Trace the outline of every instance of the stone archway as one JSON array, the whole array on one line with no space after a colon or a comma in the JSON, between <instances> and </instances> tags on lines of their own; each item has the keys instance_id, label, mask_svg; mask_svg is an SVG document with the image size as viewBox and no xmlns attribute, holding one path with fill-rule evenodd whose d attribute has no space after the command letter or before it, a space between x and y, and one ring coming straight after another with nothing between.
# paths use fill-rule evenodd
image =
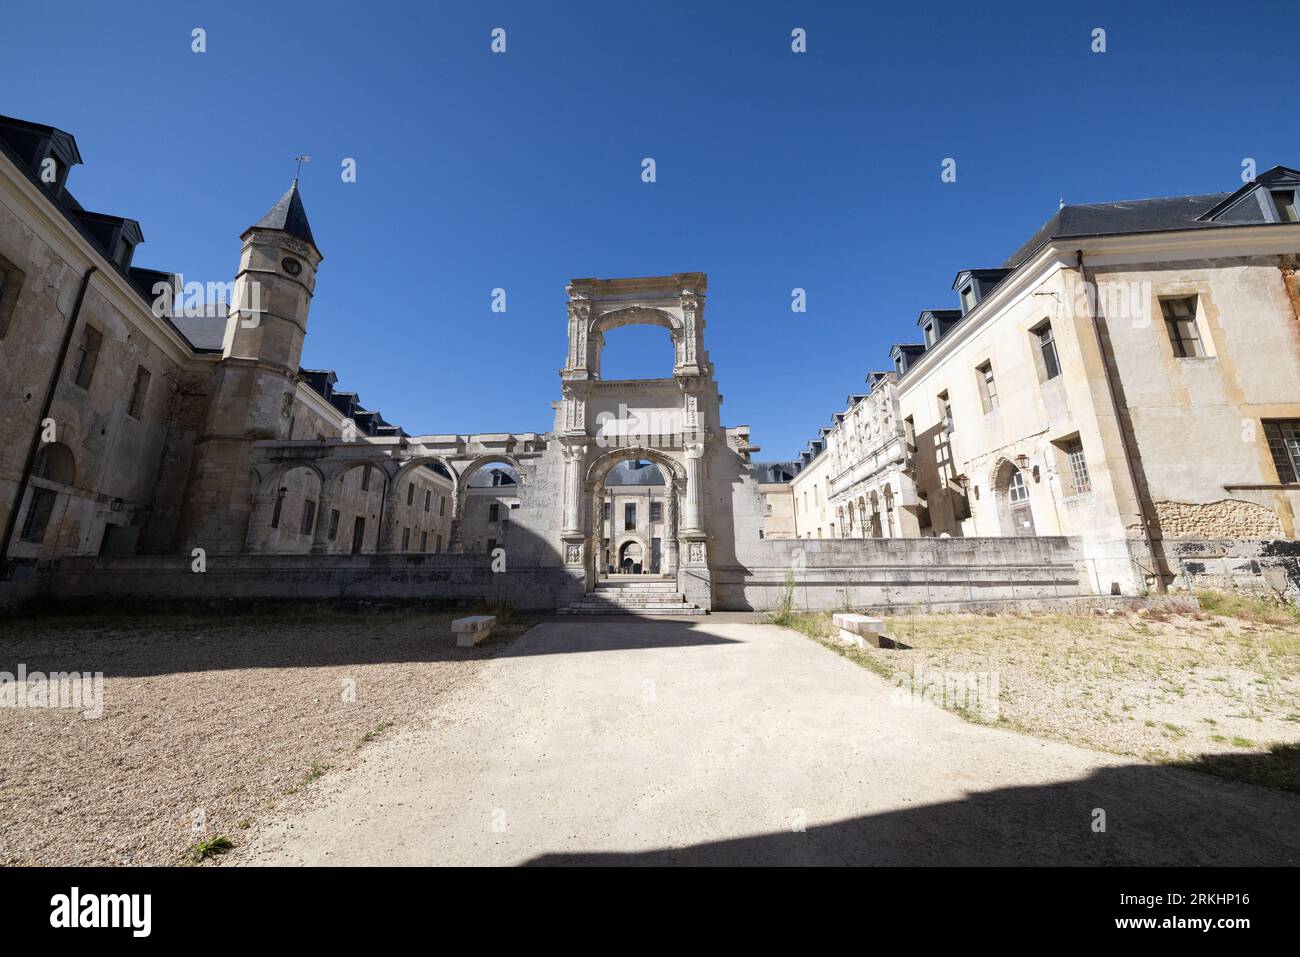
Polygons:
<instances>
[{"instance_id":1,"label":"stone archway","mask_svg":"<svg viewBox=\"0 0 1300 957\"><path fill-rule=\"evenodd\" d=\"M613 449L597 456L588 467L581 494L582 513L588 517L585 540L587 591L594 590L603 572L603 509L605 481L612 469L623 461L648 461L656 466L663 481L663 549L660 559L660 574L675 575L679 567L681 527L680 516L686 489L687 472L684 466L670 454L661 450L642 447ZM634 536L627 536L627 540L611 535L611 545L617 542L612 557L616 566L621 564L621 550ZM641 542L643 565L650 560L651 552L648 542Z\"/></svg>"}]
</instances>

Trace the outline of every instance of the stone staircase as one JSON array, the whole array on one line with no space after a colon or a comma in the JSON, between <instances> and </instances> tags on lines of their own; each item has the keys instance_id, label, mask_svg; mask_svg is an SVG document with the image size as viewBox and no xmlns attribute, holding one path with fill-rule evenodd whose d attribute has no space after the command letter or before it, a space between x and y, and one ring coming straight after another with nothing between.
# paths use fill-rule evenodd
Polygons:
<instances>
[{"instance_id":1,"label":"stone staircase","mask_svg":"<svg viewBox=\"0 0 1300 957\"><path fill-rule=\"evenodd\" d=\"M676 590L676 582L670 579L637 580L634 576L627 580L612 580L599 582L595 591L587 593L582 599L558 611L563 615L637 615L656 616L663 615L682 616L705 615L705 611L697 606L686 602L684 595Z\"/></svg>"}]
</instances>

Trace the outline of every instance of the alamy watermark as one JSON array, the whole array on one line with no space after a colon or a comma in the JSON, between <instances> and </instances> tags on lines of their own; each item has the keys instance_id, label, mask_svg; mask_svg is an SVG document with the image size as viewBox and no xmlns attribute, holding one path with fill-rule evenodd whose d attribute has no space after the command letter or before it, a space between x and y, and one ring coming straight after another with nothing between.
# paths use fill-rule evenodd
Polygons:
<instances>
[{"instance_id":1,"label":"alamy watermark","mask_svg":"<svg viewBox=\"0 0 1300 957\"><path fill-rule=\"evenodd\" d=\"M28 672L26 664L19 663L16 673L0 670L0 707L17 709L34 708L61 708L82 710L84 718L90 720L102 717L104 707L103 672Z\"/></svg>"}]
</instances>

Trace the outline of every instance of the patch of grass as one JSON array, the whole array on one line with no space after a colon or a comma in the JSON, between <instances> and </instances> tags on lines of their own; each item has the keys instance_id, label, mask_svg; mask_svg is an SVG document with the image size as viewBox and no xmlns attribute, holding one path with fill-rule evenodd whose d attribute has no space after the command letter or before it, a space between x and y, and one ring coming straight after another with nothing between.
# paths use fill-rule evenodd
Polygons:
<instances>
[{"instance_id":1,"label":"patch of grass","mask_svg":"<svg viewBox=\"0 0 1300 957\"><path fill-rule=\"evenodd\" d=\"M786 627L794 627L793 622L795 614L792 609L795 584L794 570L789 570L786 574L781 592L775 610L768 615L772 623Z\"/></svg>"},{"instance_id":2,"label":"patch of grass","mask_svg":"<svg viewBox=\"0 0 1300 957\"><path fill-rule=\"evenodd\" d=\"M1300 792L1300 745L1290 744L1274 744L1265 750L1246 753L1204 754L1191 759L1167 762L1173 765L1215 775L1223 778L1276 788L1293 792Z\"/></svg>"},{"instance_id":3,"label":"patch of grass","mask_svg":"<svg viewBox=\"0 0 1300 957\"><path fill-rule=\"evenodd\" d=\"M236 827L242 830L247 830L251 828L252 824L252 819L249 817L243 817L237 822Z\"/></svg>"},{"instance_id":4,"label":"patch of grass","mask_svg":"<svg viewBox=\"0 0 1300 957\"><path fill-rule=\"evenodd\" d=\"M284 790L282 794L289 795L296 794L323 776L327 771L332 769L333 765L312 761L307 770L299 781Z\"/></svg>"},{"instance_id":5,"label":"patch of grass","mask_svg":"<svg viewBox=\"0 0 1300 957\"><path fill-rule=\"evenodd\" d=\"M200 841L193 845L189 853L190 859L195 863L200 863L209 858L224 854L233 849L234 845L233 841L224 835L219 835L209 839Z\"/></svg>"},{"instance_id":6,"label":"patch of grass","mask_svg":"<svg viewBox=\"0 0 1300 957\"><path fill-rule=\"evenodd\" d=\"M1231 743L1237 747L1247 749L1252 749L1256 747L1256 744L1250 739L1239 736L1233 736Z\"/></svg>"},{"instance_id":7,"label":"patch of grass","mask_svg":"<svg viewBox=\"0 0 1300 957\"><path fill-rule=\"evenodd\" d=\"M393 727L393 722L383 722L367 732L362 736L360 744L364 744L374 741L386 731Z\"/></svg>"},{"instance_id":8,"label":"patch of grass","mask_svg":"<svg viewBox=\"0 0 1300 957\"><path fill-rule=\"evenodd\" d=\"M1300 609L1282 600L1272 601L1261 597L1222 592L1205 592L1196 592L1196 597L1202 609L1224 617L1235 618L1256 623L1274 625L1300 625Z\"/></svg>"}]
</instances>

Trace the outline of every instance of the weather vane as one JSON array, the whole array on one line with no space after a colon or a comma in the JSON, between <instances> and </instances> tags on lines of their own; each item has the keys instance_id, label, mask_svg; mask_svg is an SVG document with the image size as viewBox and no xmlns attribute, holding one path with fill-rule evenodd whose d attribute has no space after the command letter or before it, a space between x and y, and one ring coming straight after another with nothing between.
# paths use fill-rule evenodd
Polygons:
<instances>
[{"instance_id":1,"label":"weather vane","mask_svg":"<svg viewBox=\"0 0 1300 957\"><path fill-rule=\"evenodd\" d=\"M295 157L297 164L297 168L295 176L295 180L300 177L301 170L303 163L310 162L310 155L302 154Z\"/></svg>"}]
</instances>

